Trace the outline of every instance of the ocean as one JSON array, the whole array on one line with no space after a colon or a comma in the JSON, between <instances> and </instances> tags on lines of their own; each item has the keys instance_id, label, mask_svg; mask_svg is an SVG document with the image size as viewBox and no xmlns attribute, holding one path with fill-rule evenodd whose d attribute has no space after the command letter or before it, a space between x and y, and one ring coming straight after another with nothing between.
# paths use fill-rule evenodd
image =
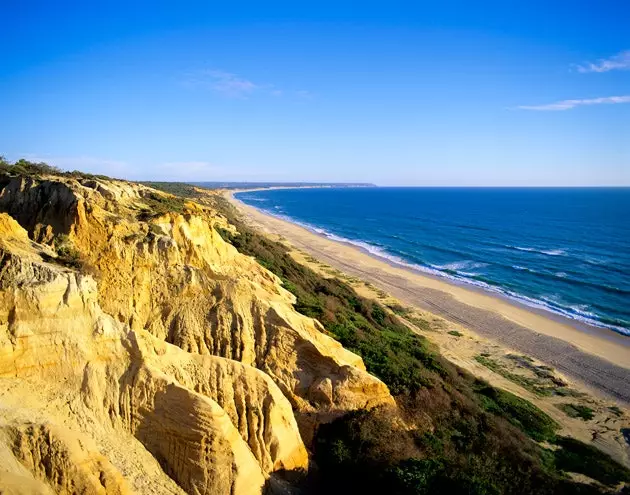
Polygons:
<instances>
[{"instance_id":1,"label":"ocean","mask_svg":"<svg viewBox=\"0 0 630 495\"><path fill-rule=\"evenodd\" d=\"M408 188L363 187L359 188L281 189L236 193L238 199L263 211L291 221L332 239L353 244L393 263L465 284L471 284L516 300L524 304L630 336L630 188Z\"/></svg>"}]
</instances>

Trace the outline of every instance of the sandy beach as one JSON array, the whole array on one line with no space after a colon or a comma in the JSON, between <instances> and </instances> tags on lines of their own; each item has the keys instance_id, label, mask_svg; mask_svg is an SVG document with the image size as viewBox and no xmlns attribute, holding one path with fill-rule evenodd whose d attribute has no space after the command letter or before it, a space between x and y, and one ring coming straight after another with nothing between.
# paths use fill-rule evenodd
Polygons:
<instances>
[{"instance_id":1,"label":"sandy beach","mask_svg":"<svg viewBox=\"0 0 630 495\"><path fill-rule=\"evenodd\" d=\"M249 219L253 225L269 233L283 237L296 248L333 267L344 273L367 281L406 304L442 317L502 346L530 356L555 368L571 380L578 382L599 395L630 405L630 339L608 330L590 326L546 312L536 310L473 287L460 285L390 263L384 259L376 257L357 247L329 239L290 222L268 215L237 200L233 195L236 191L231 191L226 195Z\"/></svg>"}]
</instances>

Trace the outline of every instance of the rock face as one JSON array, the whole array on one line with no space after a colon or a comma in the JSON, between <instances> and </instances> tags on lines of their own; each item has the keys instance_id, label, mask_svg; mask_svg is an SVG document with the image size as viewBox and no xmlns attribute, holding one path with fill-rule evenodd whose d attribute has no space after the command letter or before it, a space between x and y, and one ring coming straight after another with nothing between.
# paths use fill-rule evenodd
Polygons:
<instances>
[{"instance_id":1,"label":"rock face","mask_svg":"<svg viewBox=\"0 0 630 495\"><path fill-rule=\"evenodd\" d=\"M240 494L261 493L268 479L281 470L308 469L307 446L317 425L353 410L393 402L383 383L365 372L362 360L325 335L317 322L293 311L293 296L283 289L275 276L222 240L214 226L228 227L224 219L203 205L188 203L183 212L152 216L145 211L169 197L143 186L117 181L83 180L55 177L37 180L18 176L0 182L0 271L0 491L10 493L149 493Z\"/></svg>"}]
</instances>

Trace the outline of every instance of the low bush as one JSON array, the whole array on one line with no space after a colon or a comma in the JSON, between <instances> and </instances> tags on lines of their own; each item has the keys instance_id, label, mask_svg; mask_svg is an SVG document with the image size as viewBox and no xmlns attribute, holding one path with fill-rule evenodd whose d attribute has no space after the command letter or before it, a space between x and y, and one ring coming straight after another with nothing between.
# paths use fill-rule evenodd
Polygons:
<instances>
[{"instance_id":1,"label":"low bush","mask_svg":"<svg viewBox=\"0 0 630 495\"><path fill-rule=\"evenodd\" d=\"M185 201L183 198L176 196L168 196L155 193L151 193L142 199L147 208L140 212L139 219L144 221L169 213L183 213L185 208Z\"/></svg>"},{"instance_id":2,"label":"low bush","mask_svg":"<svg viewBox=\"0 0 630 495\"><path fill-rule=\"evenodd\" d=\"M579 418L585 421L593 419L594 415L594 411L589 407L577 404L564 403L556 406L564 412L570 417L575 418Z\"/></svg>"},{"instance_id":3,"label":"low bush","mask_svg":"<svg viewBox=\"0 0 630 495\"><path fill-rule=\"evenodd\" d=\"M67 234L56 235L53 241L53 247L56 251L57 257L55 261L69 267L77 269L81 269L84 264L82 257L79 251L75 249Z\"/></svg>"},{"instance_id":4,"label":"low bush","mask_svg":"<svg viewBox=\"0 0 630 495\"><path fill-rule=\"evenodd\" d=\"M559 426L554 420L541 410L530 402L523 399L509 392L488 386L483 385L480 387L476 388L476 392L481 401L481 405L484 410L501 416L520 429L533 439L537 441L553 441Z\"/></svg>"},{"instance_id":5,"label":"low bush","mask_svg":"<svg viewBox=\"0 0 630 495\"><path fill-rule=\"evenodd\" d=\"M614 486L623 481L630 482L630 470L618 463L609 456L598 449L592 446L571 438L565 437L561 437L555 442L561 448L556 451L555 458L556 467L564 471L583 474L602 483L610 486Z\"/></svg>"},{"instance_id":6,"label":"low bush","mask_svg":"<svg viewBox=\"0 0 630 495\"><path fill-rule=\"evenodd\" d=\"M0 172L3 172L18 175L36 176L45 175L62 175L63 173L61 169L47 164L43 162L32 162L25 159L20 159L13 163L8 162L4 157L0 157Z\"/></svg>"},{"instance_id":7,"label":"low bush","mask_svg":"<svg viewBox=\"0 0 630 495\"><path fill-rule=\"evenodd\" d=\"M88 173L77 170L69 171L65 171L55 166L50 165L44 162L34 162L24 159L20 159L13 163L9 162L5 157L0 156L0 174L19 175L34 177L39 177L47 175L71 177L79 180L86 179L94 179L111 180L109 176Z\"/></svg>"}]
</instances>

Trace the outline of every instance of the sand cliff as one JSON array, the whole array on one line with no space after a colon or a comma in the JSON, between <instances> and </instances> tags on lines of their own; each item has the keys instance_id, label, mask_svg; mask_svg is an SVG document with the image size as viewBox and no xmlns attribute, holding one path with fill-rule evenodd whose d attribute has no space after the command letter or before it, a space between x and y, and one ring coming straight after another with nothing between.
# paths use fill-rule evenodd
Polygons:
<instances>
[{"instance_id":1,"label":"sand cliff","mask_svg":"<svg viewBox=\"0 0 630 495\"><path fill-rule=\"evenodd\" d=\"M366 372L361 359L324 334L318 322L298 314L292 307L293 296L283 288L278 278L222 240L214 227L231 228L220 215L208 207L188 202L179 211L153 215L155 205L169 201L168 196L140 185L95 179L13 177L0 183L0 304L0 489L9 493L260 493L278 471L308 468L307 448L317 425L356 409L394 403L385 385Z\"/></svg>"}]
</instances>

